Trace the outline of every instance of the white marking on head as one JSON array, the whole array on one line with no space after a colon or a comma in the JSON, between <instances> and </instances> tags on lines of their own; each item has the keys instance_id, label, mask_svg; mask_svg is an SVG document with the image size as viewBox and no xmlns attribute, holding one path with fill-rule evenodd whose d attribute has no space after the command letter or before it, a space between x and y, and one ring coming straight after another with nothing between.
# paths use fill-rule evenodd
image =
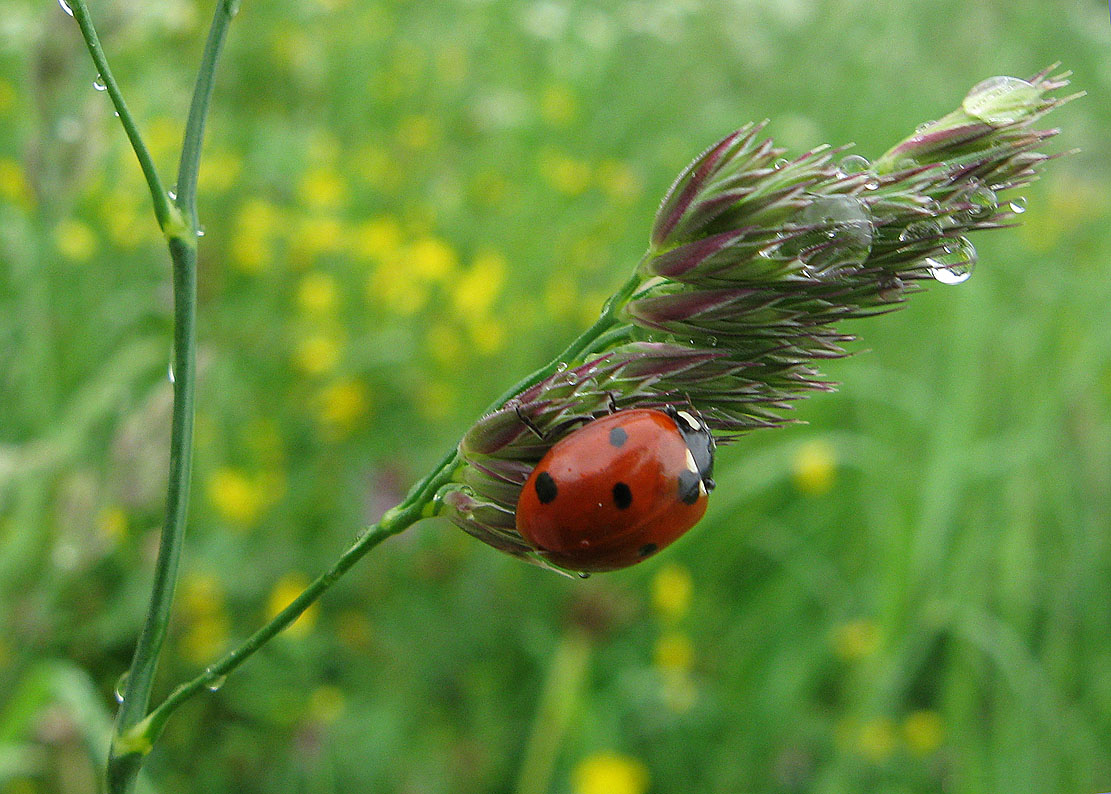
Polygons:
<instances>
[{"instance_id":1,"label":"white marking on head","mask_svg":"<svg viewBox=\"0 0 1111 794\"><path fill-rule=\"evenodd\" d=\"M692 453L689 448L686 451L686 461L688 470L694 474L698 474L698 468Z\"/></svg>"},{"instance_id":2,"label":"white marking on head","mask_svg":"<svg viewBox=\"0 0 1111 794\"><path fill-rule=\"evenodd\" d=\"M683 420L691 431L700 431L702 428L702 424L698 419L688 412L684 411L676 411L677 416Z\"/></svg>"}]
</instances>

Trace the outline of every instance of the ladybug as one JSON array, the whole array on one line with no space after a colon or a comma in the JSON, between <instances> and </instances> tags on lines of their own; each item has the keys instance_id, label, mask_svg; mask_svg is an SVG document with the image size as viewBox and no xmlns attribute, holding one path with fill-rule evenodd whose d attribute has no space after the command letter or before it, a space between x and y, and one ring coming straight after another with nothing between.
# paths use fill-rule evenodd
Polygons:
<instances>
[{"instance_id":1,"label":"ladybug","mask_svg":"<svg viewBox=\"0 0 1111 794\"><path fill-rule=\"evenodd\" d=\"M626 409L592 421L553 444L531 473L521 491L516 510L516 530L547 560L565 569L587 572L612 570L630 566L658 552L695 525L706 511L709 491L715 486L712 478L715 444L711 432L697 413L670 407L665 410Z\"/></svg>"}]
</instances>

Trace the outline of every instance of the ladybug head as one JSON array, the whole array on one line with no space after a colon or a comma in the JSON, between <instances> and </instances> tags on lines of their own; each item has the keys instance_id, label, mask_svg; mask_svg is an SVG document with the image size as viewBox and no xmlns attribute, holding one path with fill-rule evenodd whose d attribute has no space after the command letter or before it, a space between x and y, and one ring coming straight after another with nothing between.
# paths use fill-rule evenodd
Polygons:
<instances>
[{"instance_id":1,"label":"ladybug head","mask_svg":"<svg viewBox=\"0 0 1111 794\"><path fill-rule=\"evenodd\" d=\"M675 422L690 452L707 491L711 491L716 486L712 477L714 461L715 442L712 433L698 412L693 409L683 410L668 405L666 412Z\"/></svg>"}]
</instances>

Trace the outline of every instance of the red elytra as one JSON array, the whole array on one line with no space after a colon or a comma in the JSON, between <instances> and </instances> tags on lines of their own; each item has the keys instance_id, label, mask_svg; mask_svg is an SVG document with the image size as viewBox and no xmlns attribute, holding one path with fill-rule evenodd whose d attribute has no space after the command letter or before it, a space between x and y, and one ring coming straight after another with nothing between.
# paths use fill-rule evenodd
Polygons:
<instances>
[{"instance_id":1,"label":"red elytra","mask_svg":"<svg viewBox=\"0 0 1111 794\"><path fill-rule=\"evenodd\" d=\"M712 483L714 442L709 430L695 413L669 408L666 412L649 409L628 409L594 420L553 445L528 477L519 497L516 513L517 531L547 560L564 569L586 572L613 570L633 565L664 548L696 524L705 512Z\"/></svg>"}]
</instances>

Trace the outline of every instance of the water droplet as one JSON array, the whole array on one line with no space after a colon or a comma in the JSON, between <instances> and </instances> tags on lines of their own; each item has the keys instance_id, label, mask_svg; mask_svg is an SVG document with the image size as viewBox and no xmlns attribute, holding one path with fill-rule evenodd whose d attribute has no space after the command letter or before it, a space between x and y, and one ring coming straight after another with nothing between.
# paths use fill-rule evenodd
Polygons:
<instances>
[{"instance_id":1,"label":"water droplet","mask_svg":"<svg viewBox=\"0 0 1111 794\"><path fill-rule=\"evenodd\" d=\"M63 11L68 15L72 17L75 15L71 7L63 0L58 0L60 6Z\"/></svg>"},{"instance_id":2,"label":"water droplet","mask_svg":"<svg viewBox=\"0 0 1111 794\"><path fill-rule=\"evenodd\" d=\"M860 155L852 154L845 157L840 161L839 166L840 170L846 174L857 174L867 172L871 169L871 164L868 159Z\"/></svg>"},{"instance_id":3,"label":"water droplet","mask_svg":"<svg viewBox=\"0 0 1111 794\"><path fill-rule=\"evenodd\" d=\"M196 236L199 237L204 237L206 232L204 228L202 227L198 227L196 231Z\"/></svg>"},{"instance_id":4,"label":"water droplet","mask_svg":"<svg viewBox=\"0 0 1111 794\"><path fill-rule=\"evenodd\" d=\"M972 88L962 102L962 108L967 113L991 125L1004 125L1019 121L1031 113L1040 102L1040 91L1032 84L1022 79L1006 76L996 76L982 81Z\"/></svg>"},{"instance_id":5,"label":"water droplet","mask_svg":"<svg viewBox=\"0 0 1111 794\"><path fill-rule=\"evenodd\" d=\"M205 688L211 692L216 692L226 683L227 675L217 675L204 683ZM206 674L212 674L211 668L206 670Z\"/></svg>"},{"instance_id":6,"label":"water droplet","mask_svg":"<svg viewBox=\"0 0 1111 794\"><path fill-rule=\"evenodd\" d=\"M167 369L167 373L168 381L173 385L176 381L175 374L173 366L174 354L173 350L171 348L170 356Z\"/></svg>"},{"instance_id":7,"label":"water droplet","mask_svg":"<svg viewBox=\"0 0 1111 794\"><path fill-rule=\"evenodd\" d=\"M169 190L168 192L168 196L171 201L176 201L177 197L177 195L176 190Z\"/></svg>"},{"instance_id":8,"label":"water droplet","mask_svg":"<svg viewBox=\"0 0 1111 794\"><path fill-rule=\"evenodd\" d=\"M975 248L967 238L961 237L946 246L942 251L935 254L925 260L926 265L934 279L943 284L952 285L963 283L970 277L977 261L977 254Z\"/></svg>"},{"instance_id":9,"label":"water droplet","mask_svg":"<svg viewBox=\"0 0 1111 794\"><path fill-rule=\"evenodd\" d=\"M710 347L716 347L719 342L716 336L711 335L705 338L705 344Z\"/></svg>"},{"instance_id":10,"label":"water droplet","mask_svg":"<svg viewBox=\"0 0 1111 794\"><path fill-rule=\"evenodd\" d=\"M122 703L124 699L129 678L129 672L125 671L118 679L114 688L114 695L117 703Z\"/></svg>"},{"instance_id":11,"label":"water droplet","mask_svg":"<svg viewBox=\"0 0 1111 794\"><path fill-rule=\"evenodd\" d=\"M927 241L941 236L941 227L936 221L928 220L914 222L908 225L899 236L899 241L906 243L918 241Z\"/></svg>"},{"instance_id":12,"label":"water droplet","mask_svg":"<svg viewBox=\"0 0 1111 794\"><path fill-rule=\"evenodd\" d=\"M966 215L973 220L982 219L994 213L998 206L995 192L986 186L980 185L970 192L967 197L968 202L971 206Z\"/></svg>"},{"instance_id":13,"label":"water droplet","mask_svg":"<svg viewBox=\"0 0 1111 794\"><path fill-rule=\"evenodd\" d=\"M773 165L776 170L781 169L789 165L789 161L785 158L779 158L774 161Z\"/></svg>"},{"instance_id":14,"label":"water droplet","mask_svg":"<svg viewBox=\"0 0 1111 794\"><path fill-rule=\"evenodd\" d=\"M579 579L586 579L590 578L591 574L588 572L580 572L577 574Z\"/></svg>"},{"instance_id":15,"label":"water droplet","mask_svg":"<svg viewBox=\"0 0 1111 794\"><path fill-rule=\"evenodd\" d=\"M119 112L118 111L114 111L113 115L115 116L113 117L119 118L120 116Z\"/></svg>"},{"instance_id":16,"label":"water droplet","mask_svg":"<svg viewBox=\"0 0 1111 794\"><path fill-rule=\"evenodd\" d=\"M796 215L790 227L796 230L784 238L779 248L789 256L794 256L814 271L815 277L835 268L854 267L863 263L871 252L874 230L871 214L863 202L851 196L836 195L817 197Z\"/></svg>"},{"instance_id":17,"label":"water droplet","mask_svg":"<svg viewBox=\"0 0 1111 794\"><path fill-rule=\"evenodd\" d=\"M921 134L928 130L929 128L937 123L935 120L931 120L922 123L917 126L915 130L916 134Z\"/></svg>"},{"instance_id":18,"label":"water droplet","mask_svg":"<svg viewBox=\"0 0 1111 794\"><path fill-rule=\"evenodd\" d=\"M97 78L93 81L93 86L95 90L101 92L106 91L107 87L101 75L98 74Z\"/></svg>"},{"instance_id":19,"label":"water droplet","mask_svg":"<svg viewBox=\"0 0 1111 794\"><path fill-rule=\"evenodd\" d=\"M1009 208L1012 213L1017 214L1025 213L1027 201L1025 197L1020 196L1013 199L1009 202Z\"/></svg>"}]
</instances>

